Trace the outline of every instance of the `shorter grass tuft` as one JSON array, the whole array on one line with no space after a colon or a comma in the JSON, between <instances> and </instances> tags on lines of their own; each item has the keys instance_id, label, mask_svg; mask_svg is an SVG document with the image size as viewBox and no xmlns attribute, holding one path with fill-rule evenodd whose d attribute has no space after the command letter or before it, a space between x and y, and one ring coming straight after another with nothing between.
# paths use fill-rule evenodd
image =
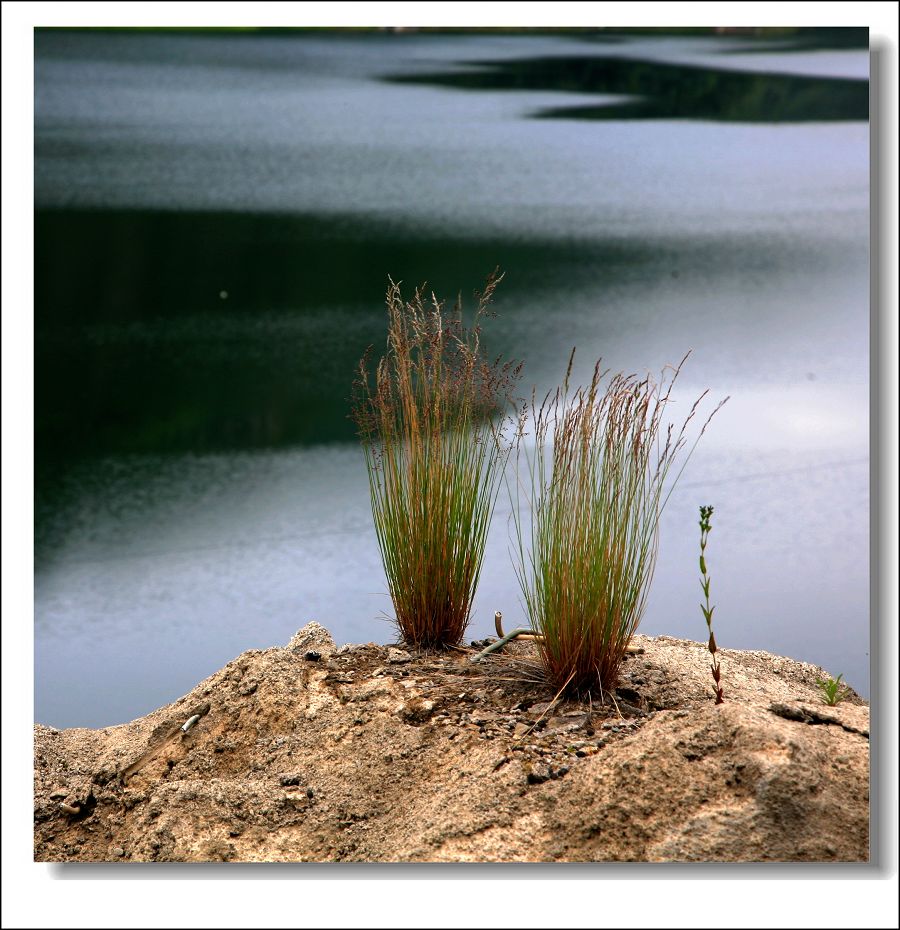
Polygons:
<instances>
[{"instance_id":1,"label":"shorter grass tuft","mask_svg":"<svg viewBox=\"0 0 900 930\"><path fill-rule=\"evenodd\" d=\"M520 427L534 423L534 457L524 453L524 442L518 447L527 460L517 483L513 508L517 542L517 572L531 626L543 635L537 644L546 676L556 690L576 695L613 693L626 648L643 615L657 557L659 519L675 483L719 404L704 424L677 474L672 471L687 443L688 428L707 392L694 403L680 428L663 423L675 381L686 358L657 384L649 377L619 374L609 377L597 362L590 385L569 391L574 349L562 388L537 404L533 398ZM523 502L521 487L530 484Z\"/></svg>"}]
</instances>

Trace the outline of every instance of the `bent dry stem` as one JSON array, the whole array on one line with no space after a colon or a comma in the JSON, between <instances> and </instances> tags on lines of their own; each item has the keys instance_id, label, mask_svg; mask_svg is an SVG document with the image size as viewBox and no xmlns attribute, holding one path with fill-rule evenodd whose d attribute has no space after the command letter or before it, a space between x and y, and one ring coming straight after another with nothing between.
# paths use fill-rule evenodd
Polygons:
<instances>
[{"instance_id":1,"label":"bent dry stem","mask_svg":"<svg viewBox=\"0 0 900 930\"><path fill-rule=\"evenodd\" d=\"M522 365L489 363L482 357L479 320L485 315L500 277L495 272L478 298L475 326L463 328L459 302L448 319L441 301L417 288L411 300L403 300L399 285L391 281L387 292L388 336L386 352L371 375L366 357L361 361L356 386L354 413L365 453L376 534L400 633L407 644L429 648L458 645L468 622L481 569L488 528L513 439L504 434L511 425L503 416Z\"/></svg>"},{"instance_id":2,"label":"bent dry stem","mask_svg":"<svg viewBox=\"0 0 900 930\"><path fill-rule=\"evenodd\" d=\"M663 423L674 385L685 359L657 384L650 378L618 373L609 378L597 362L589 387L568 391L574 352L562 387L538 405L533 397L529 414L534 425L535 445L533 457L525 456L526 476L517 483L513 510L517 540L517 572L530 624L543 635L537 644L546 675L554 687L576 694L611 693L629 642L642 617L657 558L659 519L673 488L716 409L705 422L676 475L672 470L686 445L689 426L707 392L700 395L679 428ZM525 530L525 511L531 518L530 530ZM522 501L522 484L529 486Z\"/></svg>"}]
</instances>

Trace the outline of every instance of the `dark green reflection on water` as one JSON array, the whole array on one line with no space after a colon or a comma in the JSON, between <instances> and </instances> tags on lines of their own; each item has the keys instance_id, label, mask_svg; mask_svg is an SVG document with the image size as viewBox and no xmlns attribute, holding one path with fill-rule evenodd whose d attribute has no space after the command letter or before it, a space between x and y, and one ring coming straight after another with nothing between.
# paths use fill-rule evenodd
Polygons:
<instances>
[{"instance_id":1,"label":"dark green reflection on water","mask_svg":"<svg viewBox=\"0 0 900 930\"><path fill-rule=\"evenodd\" d=\"M441 296L470 295L496 263L509 272L502 297L509 304L520 294L548 288L588 263L596 281L618 277L652 258L651 247L613 242L589 246L562 242L426 235L342 217L124 211L40 210L36 216L36 447L38 469L84 454L191 452L268 447L353 438L347 402L356 363L367 345L384 342L383 296L389 274L411 286L426 280Z\"/></svg>"},{"instance_id":2,"label":"dark green reflection on water","mask_svg":"<svg viewBox=\"0 0 900 930\"><path fill-rule=\"evenodd\" d=\"M805 27L787 30L780 36L778 30L764 30L758 35L751 33L748 37L752 43L739 48L739 53L804 52L810 51L867 49L869 45L869 29L865 27ZM744 34L739 31L731 33L739 38Z\"/></svg>"},{"instance_id":3,"label":"dark green reflection on water","mask_svg":"<svg viewBox=\"0 0 900 930\"><path fill-rule=\"evenodd\" d=\"M396 83L417 83L475 90L528 90L627 95L642 99L624 102L545 108L532 115L540 117L610 120L639 119L684 119L766 123L857 120L868 120L868 82L863 80L745 72L612 57L567 56L530 58L504 61L485 61L459 72L418 75L396 75L385 79Z\"/></svg>"},{"instance_id":4,"label":"dark green reflection on water","mask_svg":"<svg viewBox=\"0 0 900 930\"><path fill-rule=\"evenodd\" d=\"M541 353L533 332L518 331L517 304L545 307L548 319L566 311L565 294L586 285L600 294L654 279L701 276L706 284L780 266L830 260L825 242L772 240L763 235L623 237L553 239L429 232L359 217L135 211L39 210L36 215L35 438L38 484L80 457L132 453L208 452L278 447L354 439L347 401L358 360L368 345L382 346L385 336L384 292L388 273L408 287L426 281L441 297L470 296L496 264L508 273L496 301L502 318L485 333L488 350L530 359ZM603 307L597 306L597 327L603 327Z\"/></svg>"}]
</instances>

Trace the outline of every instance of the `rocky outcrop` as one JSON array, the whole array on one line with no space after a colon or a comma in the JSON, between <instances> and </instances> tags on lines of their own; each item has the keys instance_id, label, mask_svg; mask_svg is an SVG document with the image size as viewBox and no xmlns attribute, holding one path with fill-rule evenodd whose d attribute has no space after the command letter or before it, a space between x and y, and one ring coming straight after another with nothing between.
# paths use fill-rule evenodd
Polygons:
<instances>
[{"instance_id":1,"label":"rocky outcrop","mask_svg":"<svg viewBox=\"0 0 900 930\"><path fill-rule=\"evenodd\" d=\"M336 647L324 627L309 623L285 647L244 653L180 700L129 724L100 730L35 728L35 859L42 861L96 860L231 861L866 860L868 856L868 706L855 695L834 708L824 705L815 684L820 668L759 652L720 651L725 704L713 704L706 645L664 637L634 637L644 652L626 659L619 689L605 705L559 702L540 681L531 644L511 644L502 654L473 666L468 660L474 649L432 656L373 644Z\"/></svg>"}]
</instances>

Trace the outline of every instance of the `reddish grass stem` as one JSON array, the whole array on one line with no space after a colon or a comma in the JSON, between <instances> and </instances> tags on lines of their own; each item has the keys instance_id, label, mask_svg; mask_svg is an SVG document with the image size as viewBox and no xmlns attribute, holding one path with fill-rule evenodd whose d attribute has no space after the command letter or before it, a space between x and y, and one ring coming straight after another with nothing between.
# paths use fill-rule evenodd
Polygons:
<instances>
[{"instance_id":1,"label":"reddish grass stem","mask_svg":"<svg viewBox=\"0 0 900 930\"><path fill-rule=\"evenodd\" d=\"M723 703L723 691L720 680L721 674L720 665L717 655L718 650L712 627L712 620L715 606L710 606L710 585L711 579L708 573L705 556L705 552L711 527L712 506L700 506L700 527L701 531L699 564L701 573L701 585L705 598L705 604L700 604L708 629L708 648L712 658L711 665L712 676L714 681L715 701L717 705Z\"/></svg>"}]
</instances>

